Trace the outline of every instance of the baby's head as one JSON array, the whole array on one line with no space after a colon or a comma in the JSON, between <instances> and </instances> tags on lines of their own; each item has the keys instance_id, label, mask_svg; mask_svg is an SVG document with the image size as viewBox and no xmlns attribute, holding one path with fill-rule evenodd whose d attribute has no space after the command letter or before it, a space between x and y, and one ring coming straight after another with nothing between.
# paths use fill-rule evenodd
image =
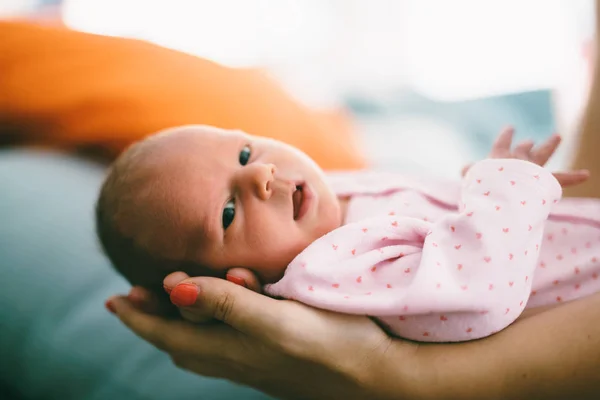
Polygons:
<instances>
[{"instance_id":1,"label":"baby's head","mask_svg":"<svg viewBox=\"0 0 600 400\"><path fill-rule=\"evenodd\" d=\"M185 126L167 130L133 145L114 162L102 187L96 210L97 232L104 249L113 264L132 284L154 289L162 288L162 281L167 274L176 271L183 271L192 276L224 276L228 268L241 267L254 271L264 284L280 279L287 265L312 242L341 224L340 206L336 196L325 182L323 172L309 157L297 149L278 141L249 135L239 131L231 131L205 126Z\"/></svg>"}]
</instances>

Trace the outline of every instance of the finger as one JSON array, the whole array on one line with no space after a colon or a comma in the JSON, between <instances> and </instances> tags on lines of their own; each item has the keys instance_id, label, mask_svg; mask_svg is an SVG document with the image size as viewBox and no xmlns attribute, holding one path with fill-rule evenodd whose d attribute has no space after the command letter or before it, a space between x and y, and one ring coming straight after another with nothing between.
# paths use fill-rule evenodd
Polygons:
<instances>
[{"instance_id":1,"label":"finger","mask_svg":"<svg viewBox=\"0 0 600 400\"><path fill-rule=\"evenodd\" d=\"M253 272L248 269L242 268L232 268L227 271L226 279L231 282L259 293L261 292L261 285L258 278ZM188 321L194 323L205 323L215 320L209 310L196 307L179 307L179 312L182 317ZM165 289L173 284L173 288L180 283L185 283L184 280L188 278L187 274L179 271L168 276L165 280ZM178 298L191 296L196 294L196 286L191 287L183 287L178 289L174 296ZM172 288L168 291L172 294ZM191 291L191 295L187 293ZM179 300L175 299L176 303Z\"/></svg>"},{"instance_id":2,"label":"finger","mask_svg":"<svg viewBox=\"0 0 600 400\"><path fill-rule=\"evenodd\" d=\"M172 354L193 352L193 356L198 359L206 358L229 359L235 359L243 350L241 341L238 333L225 325L205 327L199 327L180 320L170 320L154 315L146 314L134 307L126 297L120 296L114 296L107 301L114 312L124 324L136 334L159 349Z\"/></svg>"},{"instance_id":3,"label":"finger","mask_svg":"<svg viewBox=\"0 0 600 400\"><path fill-rule=\"evenodd\" d=\"M199 290L198 286L191 281L183 280L176 285L170 292L170 302L177 307L181 317L192 323L205 323L214 320L211 312L205 307L196 306Z\"/></svg>"},{"instance_id":4,"label":"finger","mask_svg":"<svg viewBox=\"0 0 600 400\"><path fill-rule=\"evenodd\" d=\"M531 157L530 154L531 151L534 146L534 142L530 140L527 140L522 142L515 147L513 152L514 152L515 157L522 160L530 160Z\"/></svg>"},{"instance_id":5,"label":"finger","mask_svg":"<svg viewBox=\"0 0 600 400\"><path fill-rule=\"evenodd\" d=\"M179 293L172 294L174 288L180 283L181 283L190 277L184 272L179 271L170 274L164 279L163 284L165 290L170 296L171 305L174 305L174 299L188 296L185 290L195 292L197 288L194 286L179 288ZM202 312L197 309L189 309L186 307L178 307L178 311L182 318L190 322L198 324L212 321L215 319L207 312Z\"/></svg>"},{"instance_id":6,"label":"finger","mask_svg":"<svg viewBox=\"0 0 600 400\"><path fill-rule=\"evenodd\" d=\"M531 161L541 166L545 165L556 150L560 144L562 139L560 135L554 134L547 140L543 143L536 149L531 152Z\"/></svg>"},{"instance_id":7,"label":"finger","mask_svg":"<svg viewBox=\"0 0 600 400\"><path fill-rule=\"evenodd\" d=\"M133 286L127 296L127 297L132 304L139 309L147 313L159 315L168 315L173 314L175 310L168 297L164 295L162 296L149 290L139 286Z\"/></svg>"},{"instance_id":8,"label":"finger","mask_svg":"<svg viewBox=\"0 0 600 400\"><path fill-rule=\"evenodd\" d=\"M580 170L578 171L569 172L561 173L555 173L553 174L560 184L564 187L576 185L586 181L590 176L589 170Z\"/></svg>"},{"instance_id":9,"label":"finger","mask_svg":"<svg viewBox=\"0 0 600 400\"><path fill-rule=\"evenodd\" d=\"M168 294L170 294L173 288L178 284L186 279L190 278L189 277L186 273L180 271L169 274L163 281L163 286L165 290Z\"/></svg>"},{"instance_id":10,"label":"finger","mask_svg":"<svg viewBox=\"0 0 600 400\"><path fill-rule=\"evenodd\" d=\"M168 334L176 322L175 320L165 320L155 315L145 313L137 308L127 297L121 296L112 296L107 302L107 307L128 327L145 340L162 350L168 351L169 345L167 342Z\"/></svg>"},{"instance_id":11,"label":"finger","mask_svg":"<svg viewBox=\"0 0 600 400\"><path fill-rule=\"evenodd\" d=\"M466 175L468 171L472 166L474 164L469 164L464 167L463 168L461 172L461 176L463 177L466 176Z\"/></svg>"},{"instance_id":12,"label":"finger","mask_svg":"<svg viewBox=\"0 0 600 400\"><path fill-rule=\"evenodd\" d=\"M500 158L505 156L510 153L512 141L514 133L514 128L509 126L503 129L503 130L496 139L492 147L491 156L493 158Z\"/></svg>"},{"instance_id":13,"label":"finger","mask_svg":"<svg viewBox=\"0 0 600 400\"><path fill-rule=\"evenodd\" d=\"M173 295L173 289L179 284L189 278L189 275L184 272L178 271L170 274L163 280L163 286L168 294L169 292L169 299L173 305L178 302L177 298L184 298L188 295L185 290L195 292L196 287L194 286L179 288L177 292ZM189 309L186 307L178 307L177 309L182 318L190 322L197 324L207 323L215 319L207 312L202 312L196 309Z\"/></svg>"},{"instance_id":14,"label":"finger","mask_svg":"<svg viewBox=\"0 0 600 400\"><path fill-rule=\"evenodd\" d=\"M228 270L226 275L226 279L231 282L247 288L256 292L261 293L261 284L257 276L249 269L236 267Z\"/></svg>"},{"instance_id":15,"label":"finger","mask_svg":"<svg viewBox=\"0 0 600 400\"><path fill-rule=\"evenodd\" d=\"M200 315L208 315L225 323L242 332L257 337L266 337L275 340L281 340L285 327L282 321L286 315L284 307L285 302L272 299L222 279L206 277L192 278L186 280L173 289L171 296L173 301L173 294L177 295L179 290L190 291L190 284L194 285L197 291L195 301L191 305L191 295L185 299L188 303L183 305L191 312L195 312Z\"/></svg>"},{"instance_id":16,"label":"finger","mask_svg":"<svg viewBox=\"0 0 600 400\"><path fill-rule=\"evenodd\" d=\"M261 285L257 276L249 270L244 268L233 268L227 271L226 279L233 283L257 292L261 292ZM215 320L209 311L197 307L191 308L183 306L179 308L179 312L182 317L188 321L194 323L205 323ZM180 283L184 283L185 279L189 279L188 275L182 272L175 272L166 277L164 281L164 288L171 294L173 289ZM196 295L196 286L192 287L180 287L174 295L176 303L178 298L185 301L188 296Z\"/></svg>"}]
</instances>

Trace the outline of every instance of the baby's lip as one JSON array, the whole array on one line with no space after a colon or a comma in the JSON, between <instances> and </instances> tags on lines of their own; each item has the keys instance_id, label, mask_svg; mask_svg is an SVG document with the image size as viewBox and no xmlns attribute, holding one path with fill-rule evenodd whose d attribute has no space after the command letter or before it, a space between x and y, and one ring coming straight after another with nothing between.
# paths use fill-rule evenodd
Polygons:
<instances>
[{"instance_id":1,"label":"baby's lip","mask_svg":"<svg viewBox=\"0 0 600 400\"><path fill-rule=\"evenodd\" d=\"M296 182L295 189L292 195L293 207L293 216L295 221L301 220L307 213L309 211L313 195L313 193L310 187L306 182L302 181L303 182Z\"/></svg>"},{"instance_id":2,"label":"baby's lip","mask_svg":"<svg viewBox=\"0 0 600 400\"><path fill-rule=\"evenodd\" d=\"M304 201L303 186L303 182L294 182L294 186L292 192L291 201L292 199L292 215L294 220L299 219L299 216L303 201Z\"/></svg>"}]
</instances>

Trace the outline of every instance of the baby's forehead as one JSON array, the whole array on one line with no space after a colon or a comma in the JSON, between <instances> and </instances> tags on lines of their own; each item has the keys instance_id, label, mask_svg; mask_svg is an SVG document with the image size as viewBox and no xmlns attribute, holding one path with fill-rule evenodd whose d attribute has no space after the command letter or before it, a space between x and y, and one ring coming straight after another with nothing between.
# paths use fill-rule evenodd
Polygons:
<instances>
[{"instance_id":1,"label":"baby's forehead","mask_svg":"<svg viewBox=\"0 0 600 400\"><path fill-rule=\"evenodd\" d=\"M196 153L189 157L185 156L163 157L147 176L147 196L144 203L148 208L145 214L151 213L167 220L162 223L166 229L162 231L163 237L177 236L195 247L204 247L209 245L214 222L219 217L214 209L219 201L217 188L223 183L219 181L219 164L203 157L201 153Z\"/></svg>"},{"instance_id":2,"label":"baby's forehead","mask_svg":"<svg viewBox=\"0 0 600 400\"><path fill-rule=\"evenodd\" d=\"M241 137L248 137L250 135L240 130L225 129L213 126L199 125L187 125L168 129L160 132L155 135L155 137L168 141L172 140L181 142L191 140L191 141L200 140L208 141L209 140L217 140L221 139L225 140L230 138Z\"/></svg>"},{"instance_id":3,"label":"baby's forehead","mask_svg":"<svg viewBox=\"0 0 600 400\"><path fill-rule=\"evenodd\" d=\"M215 225L220 221L221 214L219 191L223 191L224 179L219 172L233 162L221 153L231 150L233 160L238 160L229 146L220 146L230 140L243 142L249 135L242 132L199 126L188 126L174 129L157 134L143 151L144 153L132 174L139 176L135 180L143 184L137 194L144 197L144 215L159 215L168 218L169 234L183 234L194 242L195 247L212 248L214 241L209 239L214 236ZM141 225L148 225L147 220Z\"/></svg>"}]
</instances>

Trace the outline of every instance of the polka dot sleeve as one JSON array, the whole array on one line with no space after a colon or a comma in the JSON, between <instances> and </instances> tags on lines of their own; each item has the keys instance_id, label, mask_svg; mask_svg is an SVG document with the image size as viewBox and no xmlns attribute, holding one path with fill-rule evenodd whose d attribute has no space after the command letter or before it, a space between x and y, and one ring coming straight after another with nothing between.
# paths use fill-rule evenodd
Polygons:
<instances>
[{"instance_id":1,"label":"polka dot sleeve","mask_svg":"<svg viewBox=\"0 0 600 400\"><path fill-rule=\"evenodd\" d=\"M384 215L346 225L315 241L292 262L279 282L265 287L266 294L293 299L317 307L341 312L376 316L394 334L410 339L422 341L460 341L485 337L508 326L520 315L529 296L545 222L552 206L561 196L561 187L551 174L537 165L519 160L485 160L475 164L465 178L462 187L460 208L433 223L413 218Z\"/></svg>"}]
</instances>

